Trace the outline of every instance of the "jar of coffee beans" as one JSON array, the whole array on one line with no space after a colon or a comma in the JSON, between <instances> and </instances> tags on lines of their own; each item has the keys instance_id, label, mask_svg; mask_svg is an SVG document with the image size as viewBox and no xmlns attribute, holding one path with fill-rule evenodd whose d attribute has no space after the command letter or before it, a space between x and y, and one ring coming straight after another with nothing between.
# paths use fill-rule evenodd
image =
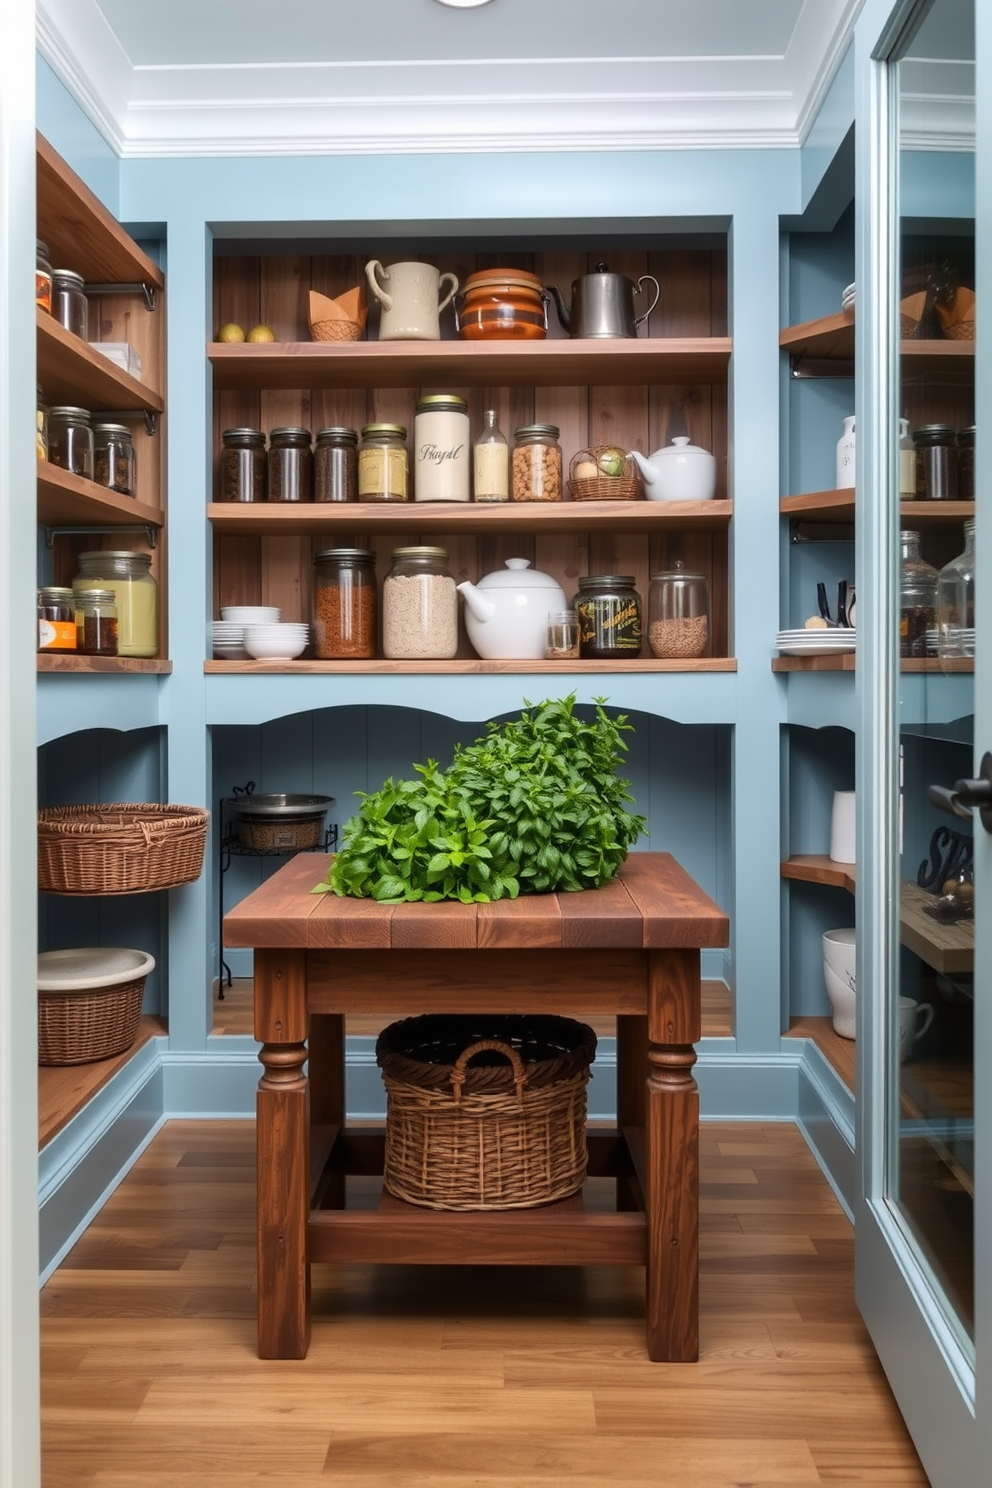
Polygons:
<instances>
[{"instance_id":1,"label":"jar of coffee beans","mask_svg":"<svg viewBox=\"0 0 992 1488\"><path fill-rule=\"evenodd\" d=\"M357 500L357 434L352 428L332 426L321 429L317 432L314 459L314 500L319 503L353 502Z\"/></svg>"},{"instance_id":2,"label":"jar of coffee beans","mask_svg":"<svg viewBox=\"0 0 992 1488\"><path fill-rule=\"evenodd\" d=\"M98 423L93 426L94 444L94 478L96 483L120 494L132 497L136 495L136 457L130 429L125 425L113 423Z\"/></svg>"},{"instance_id":3,"label":"jar of coffee beans","mask_svg":"<svg viewBox=\"0 0 992 1488\"><path fill-rule=\"evenodd\" d=\"M223 445L220 458L220 482L219 499L223 502L243 502L264 501L266 497L266 435L260 430L242 427L225 430L222 435Z\"/></svg>"},{"instance_id":4,"label":"jar of coffee beans","mask_svg":"<svg viewBox=\"0 0 992 1488\"><path fill-rule=\"evenodd\" d=\"M563 467L562 452L558 443L559 427L548 424L535 424L519 427L515 432L512 456L512 500L517 501L559 501L563 499Z\"/></svg>"},{"instance_id":5,"label":"jar of coffee beans","mask_svg":"<svg viewBox=\"0 0 992 1488\"><path fill-rule=\"evenodd\" d=\"M313 637L315 654L318 659L370 659L376 657L377 601L374 551L358 548L336 548L324 550L315 555L314 606Z\"/></svg>"}]
</instances>

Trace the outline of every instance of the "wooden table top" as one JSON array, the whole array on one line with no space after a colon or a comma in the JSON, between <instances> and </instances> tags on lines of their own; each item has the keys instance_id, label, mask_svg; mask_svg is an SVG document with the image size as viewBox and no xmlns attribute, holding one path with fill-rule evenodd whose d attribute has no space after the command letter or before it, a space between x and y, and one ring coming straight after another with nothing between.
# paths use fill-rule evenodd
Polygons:
<instances>
[{"instance_id":1,"label":"wooden table top","mask_svg":"<svg viewBox=\"0 0 992 1488\"><path fill-rule=\"evenodd\" d=\"M379 950L391 949L634 948L641 949L723 947L729 943L729 919L669 853L633 852L615 879L600 889L528 896L486 904L465 905L454 902L384 905L371 900L310 893L326 875L329 858L326 854L299 854L229 912L222 922L226 947Z\"/></svg>"}]
</instances>

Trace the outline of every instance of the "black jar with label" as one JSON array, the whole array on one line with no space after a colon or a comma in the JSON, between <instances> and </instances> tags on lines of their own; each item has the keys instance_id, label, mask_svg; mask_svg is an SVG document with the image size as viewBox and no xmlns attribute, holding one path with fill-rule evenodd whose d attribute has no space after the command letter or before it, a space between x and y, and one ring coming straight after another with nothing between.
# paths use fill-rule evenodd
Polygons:
<instances>
[{"instance_id":1,"label":"black jar with label","mask_svg":"<svg viewBox=\"0 0 992 1488\"><path fill-rule=\"evenodd\" d=\"M916 454L916 497L921 500L941 501L958 499L958 467L956 433L952 426L944 424L927 424L916 429L912 436Z\"/></svg>"},{"instance_id":2,"label":"black jar with label","mask_svg":"<svg viewBox=\"0 0 992 1488\"><path fill-rule=\"evenodd\" d=\"M271 429L267 463L268 485L267 501L272 502L298 503L313 501L312 470L313 462L310 431L297 425Z\"/></svg>"},{"instance_id":3,"label":"black jar with label","mask_svg":"<svg viewBox=\"0 0 992 1488\"><path fill-rule=\"evenodd\" d=\"M958 500L974 500L975 494L974 483L975 436L977 431L974 425L960 430L957 436L958 464Z\"/></svg>"},{"instance_id":4,"label":"black jar with label","mask_svg":"<svg viewBox=\"0 0 992 1488\"><path fill-rule=\"evenodd\" d=\"M240 426L223 431L223 441L219 465L219 500L223 502L253 502L266 500L266 435L260 430Z\"/></svg>"},{"instance_id":5,"label":"black jar with label","mask_svg":"<svg viewBox=\"0 0 992 1488\"><path fill-rule=\"evenodd\" d=\"M639 657L641 651L642 637L641 602L632 575L590 575L579 579L574 606L579 620L580 654L581 658L610 660Z\"/></svg>"},{"instance_id":6,"label":"black jar with label","mask_svg":"<svg viewBox=\"0 0 992 1488\"><path fill-rule=\"evenodd\" d=\"M331 426L318 430L314 457L314 498L317 503L357 502L357 449L358 437L356 431L347 427Z\"/></svg>"}]
</instances>

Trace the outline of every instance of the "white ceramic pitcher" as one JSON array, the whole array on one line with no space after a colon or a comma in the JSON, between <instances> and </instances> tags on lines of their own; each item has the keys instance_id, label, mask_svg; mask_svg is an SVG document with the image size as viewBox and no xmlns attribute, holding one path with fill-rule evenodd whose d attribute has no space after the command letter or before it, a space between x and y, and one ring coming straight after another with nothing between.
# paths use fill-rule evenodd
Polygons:
<instances>
[{"instance_id":1,"label":"white ceramic pitcher","mask_svg":"<svg viewBox=\"0 0 992 1488\"><path fill-rule=\"evenodd\" d=\"M384 267L378 260L372 260L366 264L366 274L370 290L381 305L379 340L440 340L439 314L451 301L460 286L457 277L450 273L440 274L436 268L420 262L403 262ZM447 293L441 300L441 287L446 281L450 286Z\"/></svg>"}]
</instances>

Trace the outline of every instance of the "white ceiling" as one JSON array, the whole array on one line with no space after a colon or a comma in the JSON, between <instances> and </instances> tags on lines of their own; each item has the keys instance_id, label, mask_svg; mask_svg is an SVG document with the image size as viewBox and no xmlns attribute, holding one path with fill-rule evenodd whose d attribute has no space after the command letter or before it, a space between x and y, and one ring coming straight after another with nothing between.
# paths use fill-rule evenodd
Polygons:
<instances>
[{"instance_id":1,"label":"white ceiling","mask_svg":"<svg viewBox=\"0 0 992 1488\"><path fill-rule=\"evenodd\" d=\"M425 0L37 0L39 51L121 156L446 151L791 147L800 144L843 55L863 0L494 0L476 11L451 9ZM970 5L971 0L941 0L941 5Z\"/></svg>"}]
</instances>

